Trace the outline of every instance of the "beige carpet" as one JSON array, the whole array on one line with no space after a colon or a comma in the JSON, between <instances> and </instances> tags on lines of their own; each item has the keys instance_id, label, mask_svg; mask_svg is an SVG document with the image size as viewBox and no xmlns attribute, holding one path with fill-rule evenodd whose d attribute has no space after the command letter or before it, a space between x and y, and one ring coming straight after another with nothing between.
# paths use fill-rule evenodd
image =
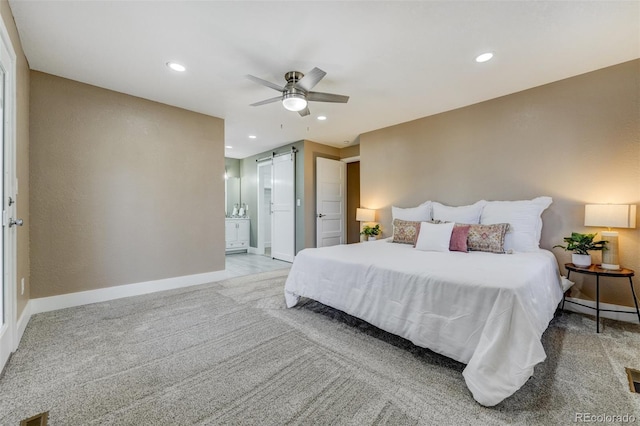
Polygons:
<instances>
[{"instance_id":1,"label":"beige carpet","mask_svg":"<svg viewBox=\"0 0 640 426\"><path fill-rule=\"evenodd\" d=\"M630 394L624 367L640 368L640 326L607 321L600 336L596 334L593 318L567 313L554 320L543 337L548 359L536 368L535 374L520 391L493 409L477 405L466 388L461 372L464 365L420 348L340 312L311 301L293 309L284 308L283 287L287 269L239 278L211 284L34 315L17 350L0 381L0 425L18 425L20 420L48 410L51 425L349 424L391 424L488 425L515 424L544 425L573 424L577 413L604 415L632 415L640 423L640 394Z\"/></svg>"}]
</instances>

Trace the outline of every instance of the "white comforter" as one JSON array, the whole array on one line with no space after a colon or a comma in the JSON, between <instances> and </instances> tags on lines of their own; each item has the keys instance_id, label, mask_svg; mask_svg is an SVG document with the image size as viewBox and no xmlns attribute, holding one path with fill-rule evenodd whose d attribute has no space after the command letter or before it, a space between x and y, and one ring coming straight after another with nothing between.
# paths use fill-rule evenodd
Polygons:
<instances>
[{"instance_id":1,"label":"white comforter","mask_svg":"<svg viewBox=\"0 0 640 426\"><path fill-rule=\"evenodd\" d=\"M476 401L487 406L493 406L518 390L533 373L534 366L546 358L540 337L548 325L562 296L561 282L556 259L546 250L528 253L506 254L419 251L408 245L381 241L303 250L296 257L285 285L287 307L295 306L302 295L362 319L388 332L402 336L416 344L467 364L463 372L466 383Z\"/></svg>"}]
</instances>

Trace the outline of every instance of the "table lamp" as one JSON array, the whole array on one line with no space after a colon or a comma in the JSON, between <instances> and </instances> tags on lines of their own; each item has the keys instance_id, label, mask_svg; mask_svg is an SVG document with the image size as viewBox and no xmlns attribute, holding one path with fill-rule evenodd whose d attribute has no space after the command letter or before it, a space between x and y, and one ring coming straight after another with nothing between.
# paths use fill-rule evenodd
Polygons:
<instances>
[{"instance_id":1,"label":"table lamp","mask_svg":"<svg viewBox=\"0 0 640 426\"><path fill-rule=\"evenodd\" d=\"M602 258L601 269L620 270L619 259L618 231L611 231L611 228L636 228L636 205L616 204L587 204L585 207L585 217L584 226L601 227L607 227L608 231L601 231L601 239L608 242L602 252Z\"/></svg>"},{"instance_id":2,"label":"table lamp","mask_svg":"<svg viewBox=\"0 0 640 426\"><path fill-rule=\"evenodd\" d=\"M363 222L374 222L375 220L375 210L362 208L357 208L356 211L356 221Z\"/></svg>"},{"instance_id":3,"label":"table lamp","mask_svg":"<svg viewBox=\"0 0 640 426\"><path fill-rule=\"evenodd\" d=\"M356 211L356 221L360 221L360 233L361 231L362 233L364 224L368 222L374 222L375 220L375 210L363 208L357 208Z\"/></svg>"}]
</instances>

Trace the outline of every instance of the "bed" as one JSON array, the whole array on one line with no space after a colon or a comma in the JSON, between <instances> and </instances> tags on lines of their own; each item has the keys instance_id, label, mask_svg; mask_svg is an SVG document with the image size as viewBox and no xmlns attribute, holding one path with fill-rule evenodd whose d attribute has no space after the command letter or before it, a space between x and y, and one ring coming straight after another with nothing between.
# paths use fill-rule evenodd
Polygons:
<instances>
[{"instance_id":1,"label":"bed","mask_svg":"<svg viewBox=\"0 0 640 426\"><path fill-rule=\"evenodd\" d=\"M511 254L499 254L483 252L429 251L416 250L412 245L393 243L387 239L371 242L301 250L295 259L285 285L285 297L288 308L295 306L301 297L310 298L364 320L386 331L403 337L414 343L466 364L463 374L465 381L475 400L484 406L494 406L517 391L533 373L534 366L547 358L540 339L562 298L562 285L557 262L552 253L543 249Z\"/></svg>"}]
</instances>

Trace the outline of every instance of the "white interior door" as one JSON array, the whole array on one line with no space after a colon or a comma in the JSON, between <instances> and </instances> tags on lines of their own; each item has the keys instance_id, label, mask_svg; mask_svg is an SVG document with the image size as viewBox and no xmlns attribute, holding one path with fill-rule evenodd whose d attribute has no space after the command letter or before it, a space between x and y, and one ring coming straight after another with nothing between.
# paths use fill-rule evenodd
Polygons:
<instances>
[{"instance_id":1,"label":"white interior door","mask_svg":"<svg viewBox=\"0 0 640 426\"><path fill-rule=\"evenodd\" d=\"M0 261L0 271L2 279L0 297L0 371L3 367L12 351L12 332L9 321L11 316L9 314L9 307L10 297L8 283L5 276L4 261ZM2 139L2 146L4 146L4 89L5 73L3 67L0 65L0 115L2 119L0 121L0 136ZM2 195L2 199L5 200L4 187L4 148L0 152L0 164L2 168ZM3 242L0 246L0 259L4 260L4 241L6 241L6 229L9 227L3 226L2 238ZM3 210L5 210L5 206L3 201Z\"/></svg>"},{"instance_id":2,"label":"white interior door","mask_svg":"<svg viewBox=\"0 0 640 426\"><path fill-rule=\"evenodd\" d=\"M272 175L271 202L272 206L271 251L271 258L293 262L295 253L295 158L293 153L290 154L282 155L273 158Z\"/></svg>"},{"instance_id":3,"label":"white interior door","mask_svg":"<svg viewBox=\"0 0 640 426\"><path fill-rule=\"evenodd\" d=\"M346 242L346 229L345 225L346 209L346 163L339 161L318 157L316 163L316 207L317 229L316 243L317 247L322 247L343 244Z\"/></svg>"},{"instance_id":4,"label":"white interior door","mask_svg":"<svg viewBox=\"0 0 640 426\"><path fill-rule=\"evenodd\" d=\"M2 244L0 244L0 275L1 279L0 304L0 372L6 363L10 354L15 350L17 345L16 332L16 306L15 271L16 225L21 224L22 220L14 221L16 208L15 199L17 190L15 182L14 126L15 84L15 55L10 47L8 35L4 26L0 23L2 32L0 51L0 140L2 148L0 151L0 174L2 178L2 184L0 190L2 197Z\"/></svg>"}]
</instances>

